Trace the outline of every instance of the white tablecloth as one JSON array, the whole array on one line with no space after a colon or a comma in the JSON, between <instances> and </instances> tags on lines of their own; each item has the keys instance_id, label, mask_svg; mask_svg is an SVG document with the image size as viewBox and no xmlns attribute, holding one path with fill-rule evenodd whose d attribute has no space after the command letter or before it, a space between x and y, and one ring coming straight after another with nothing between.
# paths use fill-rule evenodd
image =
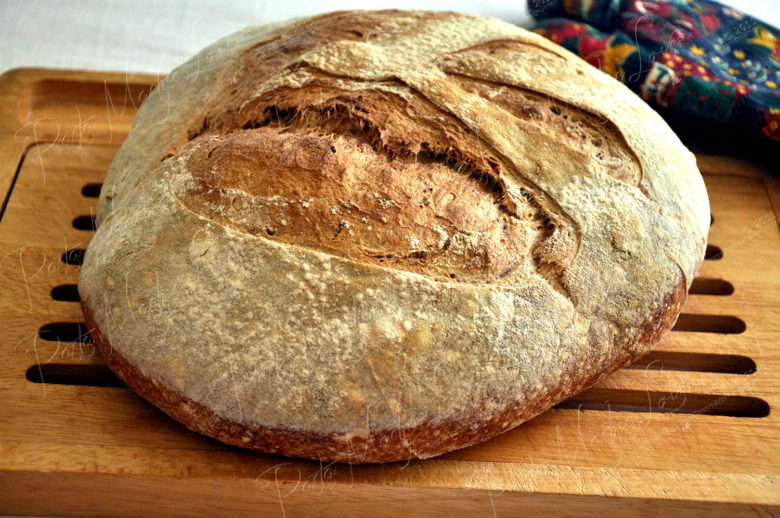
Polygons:
<instances>
[{"instance_id":1,"label":"white tablecloth","mask_svg":"<svg viewBox=\"0 0 780 518\"><path fill-rule=\"evenodd\" d=\"M355 0L315 1L167 0L0 0L0 73L15 67L47 67L166 73L205 46L222 36L246 26L339 9L385 8L451 10L498 17L523 26L531 23L524 0L491 0L482 2L401 0L368 2ZM780 26L780 0L734 0L726 2L776 26Z\"/></svg>"}]
</instances>

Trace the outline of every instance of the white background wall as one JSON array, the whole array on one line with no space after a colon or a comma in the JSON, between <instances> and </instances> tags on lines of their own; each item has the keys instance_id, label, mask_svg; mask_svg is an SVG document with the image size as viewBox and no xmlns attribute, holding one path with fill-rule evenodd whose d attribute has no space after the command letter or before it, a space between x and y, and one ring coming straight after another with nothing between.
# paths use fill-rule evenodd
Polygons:
<instances>
[{"instance_id":1,"label":"white background wall","mask_svg":"<svg viewBox=\"0 0 780 518\"><path fill-rule=\"evenodd\" d=\"M525 26L531 23L524 0L490 0L475 2L433 0L360 1L356 0L316 1L274 0L270 1L214 0L0 0L0 72L17 67L51 67L165 73L211 42L242 27L338 9L385 8L451 10L493 16ZM780 0L733 0L724 2L780 27Z\"/></svg>"}]
</instances>

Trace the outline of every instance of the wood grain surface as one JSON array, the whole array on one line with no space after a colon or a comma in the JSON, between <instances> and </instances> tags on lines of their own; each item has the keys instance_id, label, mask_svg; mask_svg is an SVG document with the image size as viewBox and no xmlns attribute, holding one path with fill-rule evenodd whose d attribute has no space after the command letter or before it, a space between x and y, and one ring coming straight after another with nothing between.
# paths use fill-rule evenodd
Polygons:
<instances>
[{"instance_id":1,"label":"wood grain surface","mask_svg":"<svg viewBox=\"0 0 780 518\"><path fill-rule=\"evenodd\" d=\"M101 183L116 150L128 132L136 109L156 80L152 76L22 69L0 75L0 191L5 195L0 219L0 513L95 516L190 516L194 514L321 516L342 513L377 516L402 514L511 516L532 511L566 517L605 512L612 516L642 516L673 513L677 516L773 516L780 513L780 376L780 236L777 211L780 195L777 179L750 161L709 155L697 157L711 198L713 220L708 253L677 326L649 356L527 423L486 443L430 460L371 466L327 464L242 451L190 432L128 390L107 369L88 336L75 292L81 252L91 240L94 208Z\"/></svg>"}]
</instances>

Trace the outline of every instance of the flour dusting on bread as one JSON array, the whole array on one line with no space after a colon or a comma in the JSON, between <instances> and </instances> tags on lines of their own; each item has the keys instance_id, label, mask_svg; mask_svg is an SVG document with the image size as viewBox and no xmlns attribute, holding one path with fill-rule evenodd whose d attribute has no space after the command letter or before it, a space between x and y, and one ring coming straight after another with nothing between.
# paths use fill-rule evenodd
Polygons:
<instances>
[{"instance_id":1,"label":"flour dusting on bread","mask_svg":"<svg viewBox=\"0 0 780 518\"><path fill-rule=\"evenodd\" d=\"M85 315L108 364L135 390L192 429L249 449L347 462L376 462L428 457L483 441L536 415L647 352L673 324L704 254L709 218L707 194L693 158L659 116L623 86L545 39L498 20L449 13L369 11L334 13L265 28L250 28L222 40L173 72L144 103L129 136L109 170L97 213L99 227L86 255L79 284Z\"/></svg>"}]
</instances>

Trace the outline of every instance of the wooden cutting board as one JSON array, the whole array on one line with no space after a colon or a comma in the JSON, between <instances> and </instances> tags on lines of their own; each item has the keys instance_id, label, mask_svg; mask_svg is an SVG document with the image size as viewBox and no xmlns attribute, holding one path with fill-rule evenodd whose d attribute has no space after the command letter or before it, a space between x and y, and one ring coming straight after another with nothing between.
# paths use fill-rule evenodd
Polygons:
<instances>
[{"instance_id":1,"label":"wooden cutting board","mask_svg":"<svg viewBox=\"0 0 780 518\"><path fill-rule=\"evenodd\" d=\"M525 511L564 516L599 513L626 517L673 511L674 515L770 516L780 512L780 235L777 211L780 195L777 179L751 162L715 156L697 156L711 197L713 219L707 256L677 326L649 356L527 423L488 442L431 460L372 466L327 464L242 451L186 430L123 386L103 364L83 325L76 286L80 260L92 234L94 207L104 174L130 126L137 107L159 78L141 75L22 69L0 76L0 193L6 193L0 218L0 500L0 513L53 515L172 516L225 513L237 516L358 514L388 516L401 514L513 516Z\"/></svg>"}]
</instances>

